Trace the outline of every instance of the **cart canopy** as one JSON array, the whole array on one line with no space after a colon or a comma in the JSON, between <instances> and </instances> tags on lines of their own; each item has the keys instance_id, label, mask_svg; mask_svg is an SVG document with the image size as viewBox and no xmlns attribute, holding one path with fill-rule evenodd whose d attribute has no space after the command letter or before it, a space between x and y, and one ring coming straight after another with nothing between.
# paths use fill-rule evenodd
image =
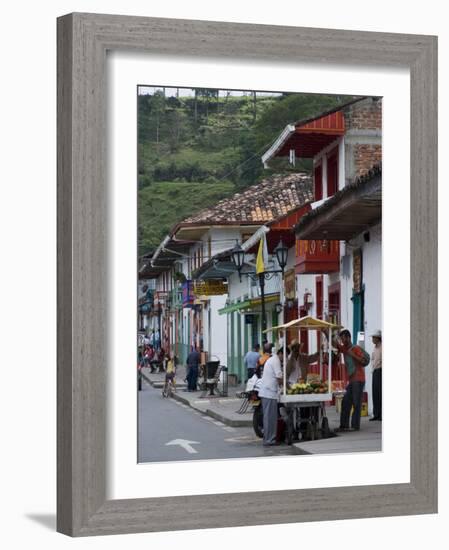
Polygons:
<instances>
[{"instance_id":1,"label":"cart canopy","mask_svg":"<svg viewBox=\"0 0 449 550\"><path fill-rule=\"evenodd\" d=\"M314 318L311 316L306 316L301 318L296 319L284 324L273 327L264 331L264 332L268 332L274 330L281 329L285 330L292 329L304 329L309 330L332 329L339 329L343 326L330 323L326 321Z\"/></svg>"}]
</instances>

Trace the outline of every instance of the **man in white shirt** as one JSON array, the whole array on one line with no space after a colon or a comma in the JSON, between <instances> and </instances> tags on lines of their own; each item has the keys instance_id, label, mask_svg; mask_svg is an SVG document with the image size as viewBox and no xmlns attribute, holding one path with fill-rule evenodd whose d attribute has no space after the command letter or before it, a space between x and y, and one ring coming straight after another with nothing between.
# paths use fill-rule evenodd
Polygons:
<instances>
[{"instance_id":1,"label":"man in white shirt","mask_svg":"<svg viewBox=\"0 0 449 550\"><path fill-rule=\"evenodd\" d=\"M281 347L278 352L270 357L265 363L259 391L259 396L262 402L263 416L263 430L264 428L263 443L264 446L270 446L277 445L276 439L278 412L278 392L283 380L281 361L283 351ZM266 346L270 346L269 350L271 353L272 344L266 344Z\"/></svg>"},{"instance_id":2,"label":"man in white shirt","mask_svg":"<svg viewBox=\"0 0 449 550\"><path fill-rule=\"evenodd\" d=\"M373 416L370 421L382 421L382 335L381 330L377 330L371 335L373 344L375 346L373 351L371 360L373 368L372 386L373 398Z\"/></svg>"}]
</instances>

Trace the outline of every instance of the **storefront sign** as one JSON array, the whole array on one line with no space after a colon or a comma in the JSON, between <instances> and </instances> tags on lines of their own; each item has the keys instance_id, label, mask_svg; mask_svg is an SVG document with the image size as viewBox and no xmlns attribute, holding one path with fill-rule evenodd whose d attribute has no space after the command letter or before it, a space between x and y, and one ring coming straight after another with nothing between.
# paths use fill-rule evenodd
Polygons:
<instances>
[{"instance_id":1,"label":"storefront sign","mask_svg":"<svg viewBox=\"0 0 449 550\"><path fill-rule=\"evenodd\" d=\"M286 299L296 299L296 278L295 271L296 270L292 269L285 272L284 280L285 296Z\"/></svg>"},{"instance_id":2,"label":"storefront sign","mask_svg":"<svg viewBox=\"0 0 449 550\"><path fill-rule=\"evenodd\" d=\"M228 290L228 287L226 282L222 280L209 280L205 281L194 281L194 287L193 292L196 297L205 296L220 295L227 294Z\"/></svg>"}]
</instances>

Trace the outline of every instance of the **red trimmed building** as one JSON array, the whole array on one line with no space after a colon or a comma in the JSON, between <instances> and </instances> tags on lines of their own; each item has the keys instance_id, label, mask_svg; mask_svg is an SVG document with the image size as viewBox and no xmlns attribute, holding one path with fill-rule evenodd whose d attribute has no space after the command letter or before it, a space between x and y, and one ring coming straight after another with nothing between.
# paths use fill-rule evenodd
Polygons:
<instances>
[{"instance_id":1,"label":"red trimmed building","mask_svg":"<svg viewBox=\"0 0 449 550\"><path fill-rule=\"evenodd\" d=\"M312 159L314 201L311 205L311 211L296 223L295 266L299 316L306 311L313 316L341 324L351 331L354 341L361 340L370 352L371 340L364 336L381 327L381 171L382 149L382 98L364 97L352 101L338 108L311 119L296 122L287 126L262 158L265 166L269 166L271 160L277 157L288 157L292 163L301 158ZM317 342L309 335L309 351L316 349Z\"/></svg>"}]
</instances>

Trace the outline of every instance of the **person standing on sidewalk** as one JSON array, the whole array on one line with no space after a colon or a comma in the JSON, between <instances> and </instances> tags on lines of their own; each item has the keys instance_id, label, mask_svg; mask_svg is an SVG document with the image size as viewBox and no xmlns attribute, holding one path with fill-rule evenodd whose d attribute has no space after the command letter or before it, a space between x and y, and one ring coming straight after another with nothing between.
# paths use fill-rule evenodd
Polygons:
<instances>
[{"instance_id":1,"label":"person standing on sidewalk","mask_svg":"<svg viewBox=\"0 0 449 550\"><path fill-rule=\"evenodd\" d=\"M372 359L373 376L372 381L373 403L373 416L369 421L382 421L382 337L381 330L377 330L371 335L373 343L375 347L372 353Z\"/></svg>"},{"instance_id":2,"label":"person standing on sidewalk","mask_svg":"<svg viewBox=\"0 0 449 550\"><path fill-rule=\"evenodd\" d=\"M351 335L350 331L345 329L340 332L340 341L334 341L335 346L344 356L345 366L349 377L349 381L346 390L342 403L340 419L340 425L337 431L345 431L360 430L360 425L363 391L365 383L365 367L370 363L370 357L368 353L359 346L352 344ZM349 421L352 407L354 407L351 419L351 429L349 426Z\"/></svg>"},{"instance_id":3,"label":"person standing on sidewalk","mask_svg":"<svg viewBox=\"0 0 449 550\"><path fill-rule=\"evenodd\" d=\"M199 367L201 357L195 344L187 359L187 365L188 369L187 380L188 388L187 386L187 391L191 392L196 391L197 387L197 383Z\"/></svg>"},{"instance_id":4,"label":"person standing on sidewalk","mask_svg":"<svg viewBox=\"0 0 449 550\"><path fill-rule=\"evenodd\" d=\"M277 445L276 439L278 412L278 392L283 380L281 361L280 357L283 353L282 347L278 352L279 353L272 355L265 363L259 393L262 402L263 420L263 446L269 446Z\"/></svg>"},{"instance_id":5,"label":"person standing on sidewalk","mask_svg":"<svg viewBox=\"0 0 449 550\"><path fill-rule=\"evenodd\" d=\"M257 367L260 356L259 349L260 351L260 347L258 343L256 343L253 348L253 350L248 351L244 358L244 365L247 370L247 381L254 375Z\"/></svg>"}]
</instances>

